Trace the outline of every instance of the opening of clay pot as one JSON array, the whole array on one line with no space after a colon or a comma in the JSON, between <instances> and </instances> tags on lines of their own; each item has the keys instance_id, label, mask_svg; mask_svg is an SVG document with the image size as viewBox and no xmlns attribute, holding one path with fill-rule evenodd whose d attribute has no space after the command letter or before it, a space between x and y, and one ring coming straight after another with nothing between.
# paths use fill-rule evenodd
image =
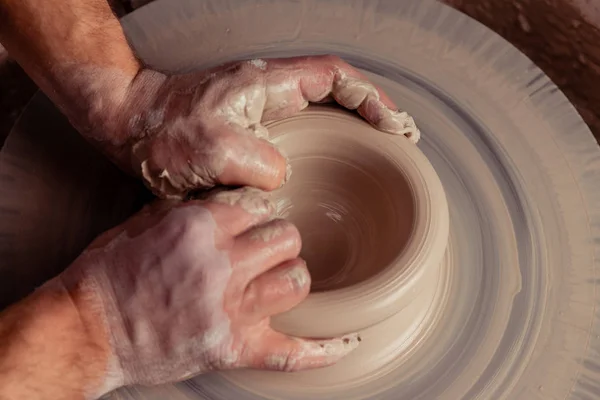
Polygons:
<instances>
[{"instance_id":1,"label":"opening of clay pot","mask_svg":"<svg viewBox=\"0 0 600 400\"><path fill-rule=\"evenodd\" d=\"M406 307L436 279L448 239L448 210L443 188L432 166L416 146L403 136L384 133L376 130L354 113L334 107L313 106L293 117L267 125L271 139L288 157L293 172L287 183L273 194L278 205L279 216L288 219L298 227L303 241L302 257L306 260L312 279L311 292L306 300L293 309L272 319L273 327L288 334L313 337L328 337L359 331L380 322Z\"/></svg>"},{"instance_id":2,"label":"opening of clay pot","mask_svg":"<svg viewBox=\"0 0 600 400\"><path fill-rule=\"evenodd\" d=\"M286 185L276 193L280 205L279 214L295 224L301 233L303 248L301 256L306 261L312 277L311 292L318 292L343 288L365 281L391 266L405 249L413 231L415 215L414 195L402 170L392 161L374 149L363 146L358 141L348 140L340 141L339 136L326 134L308 137L302 132L291 132L281 137L277 144L289 157L293 173Z\"/></svg>"}]
</instances>

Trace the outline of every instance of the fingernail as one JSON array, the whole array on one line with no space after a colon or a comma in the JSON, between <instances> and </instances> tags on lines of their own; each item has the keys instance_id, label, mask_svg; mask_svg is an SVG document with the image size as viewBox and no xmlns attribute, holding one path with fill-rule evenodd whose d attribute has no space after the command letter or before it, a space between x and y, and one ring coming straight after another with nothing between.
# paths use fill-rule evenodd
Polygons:
<instances>
[{"instance_id":1,"label":"fingernail","mask_svg":"<svg viewBox=\"0 0 600 400\"><path fill-rule=\"evenodd\" d=\"M285 230L285 226L281 223L273 223L273 224L255 229L250 236L250 240L256 241L269 242L282 234Z\"/></svg>"},{"instance_id":2,"label":"fingernail","mask_svg":"<svg viewBox=\"0 0 600 400\"><path fill-rule=\"evenodd\" d=\"M280 218L284 219L288 217L289 217L289 211L293 206L291 199L287 198L280 198L276 200L275 199L274 205L275 203L275 209L274 218Z\"/></svg>"},{"instance_id":3,"label":"fingernail","mask_svg":"<svg viewBox=\"0 0 600 400\"><path fill-rule=\"evenodd\" d=\"M291 283L293 287L297 290L301 290L305 288L310 282L310 276L304 265L299 265L285 272L285 276Z\"/></svg>"},{"instance_id":4,"label":"fingernail","mask_svg":"<svg viewBox=\"0 0 600 400\"><path fill-rule=\"evenodd\" d=\"M278 152L285 159L286 163L286 171L284 176L283 179L280 184L280 188L285 185L289 179L292 173L291 168L289 161L289 158L285 150L277 146L272 142L268 140L267 139L267 143Z\"/></svg>"}]
</instances>

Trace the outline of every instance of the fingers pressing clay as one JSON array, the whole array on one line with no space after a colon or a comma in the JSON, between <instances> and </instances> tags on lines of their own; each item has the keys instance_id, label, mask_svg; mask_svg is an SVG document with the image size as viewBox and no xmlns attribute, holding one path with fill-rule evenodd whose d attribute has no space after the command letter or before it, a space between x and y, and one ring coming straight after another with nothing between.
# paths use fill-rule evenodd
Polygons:
<instances>
[{"instance_id":1,"label":"fingers pressing clay","mask_svg":"<svg viewBox=\"0 0 600 400\"><path fill-rule=\"evenodd\" d=\"M257 187L266 190L276 189L284 183L290 172L286 159L268 140L268 132L262 123L291 116L307 107L310 102L321 102L332 99L348 109L355 110L378 130L406 136L413 142L417 142L420 134L412 118L404 112L400 112L392 101L355 69L336 56L317 56L267 60L259 59L230 63L202 72L169 76L150 70L144 70L136 77L119 121L123 121L123 137L129 138L126 145L112 156L121 163L130 165L134 172L142 176L150 190L162 197L183 198L191 191L202 188L210 188L219 184Z\"/></svg>"},{"instance_id":2,"label":"fingers pressing clay","mask_svg":"<svg viewBox=\"0 0 600 400\"><path fill-rule=\"evenodd\" d=\"M339 338L324 340L314 340L291 337L269 330L256 338L261 342L254 344L256 349L263 349L255 354L250 366L257 368L279 371L299 371L307 369L326 367L334 364L358 347L361 340L359 334L352 334Z\"/></svg>"},{"instance_id":3,"label":"fingers pressing clay","mask_svg":"<svg viewBox=\"0 0 600 400\"><path fill-rule=\"evenodd\" d=\"M204 197L200 202L212 213L219 228L231 236L236 236L247 230L253 226L267 221L272 218L276 211L276 207L274 203L270 198L269 194L258 189L247 187L231 190L215 190Z\"/></svg>"},{"instance_id":4,"label":"fingers pressing clay","mask_svg":"<svg viewBox=\"0 0 600 400\"><path fill-rule=\"evenodd\" d=\"M231 252L231 257L234 270L239 277L243 276L248 282L269 269L287 260L294 259L299 255L301 248L301 240L299 232L295 226L286 220L276 219L247 231L236 238L235 243Z\"/></svg>"},{"instance_id":5,"label":"fingers pressing clay","mask_svg":"<svg viewBox=\"0 0 600 400\"><path fill-rule=\"evenodd\" d=\"M169 198L182 198L192 189L212 187L217 184L230 185L251 186L266 190L272 190L282 185L286 177L287 160L273 145L255 134L265 135L266 129L259 125L255 129L259 133L249 132L246 128L233 124L215 127L207 133L191 125L186 131L179 131L183 128L175 124L168 129L172 131L169 136L159 137L148 143L144 141L134 148L134 159L140 163L140 172L149 188L159 195Z\"/></svg>"},{"instance_id":6,"label":"fingers pressing clay","mask_svg":"<svg viewBox=\"0 0 600 400\"><path fill-rule=\"evenodd\" d=\"M385 132L404 135L413 143L417 143L420 138L420 132L412 118L406 112L394 111L384 106L380 100L371 95L367 95L356 109L360 115L379 129Z\"/></svg>"},{"instance_id":7,"label":"fingers pressing clay","mask_svg":"<svg viewBox=\"0 0 600 400\"><path fill-rule=\"evenodd\" d=\"M283 263L259 276L248 285L244 295L242 310L251 318L256 321L287 311L298 304L308 295L310 288L310 275L305 263L302 259L297 258Z\"/></svg>"},{"instance_id":8,"label":"fingers pressing clay","mask_svg":"<svg viewBox=\"0 0 600 400\"><path fill-rule=\"evenodd\" d=\"M382 92L372 84L361 74L338 57L330 56L319 56L272 60L265 61L265 68L273 74L267 74L266 93L267 97L263 119L267 120L283 118L292 115L304 108L311 102L322 102L330 97L346 108L358 111L361 116L379 130L389 133L405 135L414 143L418 142L420 133L413 119L407 113L398 111L394 103Z\"/></svg>"},{"instance_id":9,"label":"fingers pressing clay","mask_svg":"<svg viewBox=\"0 0 600 400\"><path fill-rule=\"evenodd\" d=\"M153 385L178 381L206 372L252 366L280 370L296 370L330 365L352 351L358 343L357 336L321 341L296 339L274 332L269 325L271 315L290 310L308 295L311 281L305 262L298 258L301 242L298 230L288 221L273 218L276 210L267 193L251 188L214 191L203 198L185 202L159 201L146 208L99 240L57 278L69 290L82 292L77 296L87 300L78 312L95 317L95 329L104 329L112 362L101 393L123 384Z\"/></svg>"},{"instance_id":10,"label":"fingers pressing clay","mask_svg":"<svg viewBox=\"0 0 600 400\"><path fill-rule=\"evenodd\" d=\"M256 132L251 133L238 126L230 125L229 127L235 136L227 150L223 152L224 161L222 170L215 176L218 182L225 185L242 185L251 186L266 190L272 190L281 186L286 180L288 165L286 158L280 153L274 145L258 135L268 135L265 128L260 125L255 126Z\"/></svg>"}]
</instances>

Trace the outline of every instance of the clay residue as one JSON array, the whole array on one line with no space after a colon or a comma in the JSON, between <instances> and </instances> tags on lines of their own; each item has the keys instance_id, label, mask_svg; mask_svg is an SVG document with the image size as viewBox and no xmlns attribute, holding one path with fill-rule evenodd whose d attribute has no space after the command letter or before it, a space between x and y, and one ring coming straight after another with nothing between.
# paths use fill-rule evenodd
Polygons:
<instances>
[{"instance_id":1,"label":"clay residue","mask_svg":"<svg viewBox=\"0 0 600 400\"><path fill-rule=\"evenodd\" d=\"M455 270L446 311L435 317L443 327L422 343L423 347L373 386L353 386L352 390L333 385L321 392L319 384L332 377L323 373L292 377L296 392L277 385L288 377L263 381L270 398L367 398L420 399L495 398L566 398L583 367L574 360L583 360L595 309L582 306L591 302L596 278L591 261L592 226L582 218L589 204L600 204L593 194L584 203L581 199L590 194L595 159L589 133L551 83L528 61L478 24L432 0L379 1L362 8L340 0L324 2L278 2L261 9L244 8L243 20L251 20L254 28L250 31L229 7L232 3L212 2L214 13L177 3L162 7L141 9L136 19L128 20L124 30L136 38L132 42L145 61L174 71L215 65L233 57L252 57L249 48L264 57L310 51L342 53L347 61L373 72L369 77L414 117L427 138L418 145L431 159L447 190L455 235ZM480 8L490 21L518 34L526 43L534 37L548 67L565 71L598 103L593 93L598 35L589 31L579 15L549 10L548 0L508 2L488 0L474 3L462 2L466 8ZM158 18L170 27L168 35L143 29L145 18L155 24ZM204 28L208 33L201 49L190 53L183 43L191 43ZM556 304L568 305L571 312L560 314ZM582 62L571 49L584 47ZM563 35L570 25L551 28L566 23L574 26L571 36ZM538 254L535 244L552 243ZM544 23L550 35L536 29ZM416 332L407 328L390 330L394 332ZM296 167L290 183L302 172ZM596 390L589 380L584 382L591 390ZM574 43L581 33L582 43ZM586 321L587 330L578 327ZM354 365L365 365L363 358Z\"/></svg>"},{"instance_id":2,"label":"clay residue","mask_svg":"<svg viewBox=\"0 0 600 400\"><path fill-rule=\"evenodd\" d=\"M194 397L196 389L207 397L257 398L252 389L270 398L301 399L361 398L418 399L504 398L517 399L598 398L598 328L598 244L599 195L596 177L600 161L597 148L572 108L538 70L480 26L433 1L379 1L363 9L333 0L326 2L273 2L267 7L231 14L233 3L213 2L211 11L195 2L164 2L152 12L142 13L125 25L139 53L168 69L181 69L248 54L249 47L267 57L270 51L293 52L296 45L320 51L345 51L347 57L379 73L373 80L409 109L427 136L419 145L433 163L448 195L452 223L450 260L438 275L448 272L446 293L436 300L437 285L426 286L402 312L375 327L384 331L366 329L359 349L332 369L296 374L269 374L259 371L234 371L236 388L220 374L197 377L183 392L170 388L152 388L152 392ZM97 179L105 190L85 186L99 171L87 171L81 180L72 165L90 167L99 160L64 151L70 142L47 139L47 127L37 126L39 135L25 143L16 141L12 157L2 168L18 178L3 181L1 226L12 227L2 258L14 267L5 282L26 281L31 265L58 268L66 255L77 254L78 246L106 226L82 227L81 223L112 214L109 205L116 197L121 208L126 201L109 188L115 179ZM540 65L568 72L553 76L559 85L579 85L592 114L596 116L594 91L597 41L579 15L553 10L545 0L506 2L488 0L476 3L461 2L465 10L481 12L487 22L523 38L521 43L540 49ZM372 385L364 384L364 367L383 362L388 367ZM339 314L347 321L355 319L360 307ZM336 46L312 48L311 44L322 43L323 33ZM199 35L207 38L201 47L188 51ZM22 119L24 125L45 119L38 114ZM54 198L50 208L34 200L40 198ZM35 153L23 164L23 148ZM564 22L573 24L572 34L561 28ZM69 172L64 179L51 176L59 171ZM55 223L57 214L65 221L63 229ZM147 26L158 26L163 22L165 30L148 30ZM87 201L73 201L85 190ZM62 126L54 126L55 135L65 131ZM339 320L329 317L324 326ZM246 29L245 21L252 21L252 29ZM543 28L557 31L546 35ZM74 245L63 240L72 236ZM541 82L544 88L530 88ZM585 49L580 55L572 50Z\"/></svg>"},{"instance_id":3,"label":"clay residue","mask_svg":"<svg viewBox=\"0 0 600 400\"><path fill-rule=\"evenodd\" d=\"M220 190L210 196L211 201L224 204L231 206L239 206L246 211L252 214L263 215L269 213L276 208L271 200L269 194L254 188L247 187L239 190Z\"/></svg>"}]
</instances>

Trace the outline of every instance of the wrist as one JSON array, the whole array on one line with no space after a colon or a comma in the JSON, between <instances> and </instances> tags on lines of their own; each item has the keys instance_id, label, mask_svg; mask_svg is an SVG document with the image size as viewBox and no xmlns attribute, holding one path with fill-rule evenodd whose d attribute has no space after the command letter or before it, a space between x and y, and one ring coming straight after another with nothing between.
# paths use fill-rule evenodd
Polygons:
<instances>
[{"instance_id":1,"label":"wrist","mask_svg":"<svg viewBox=\"0 0 600 400\"><path fill-rule=\"evenodd\" d=\"M97 334L90 332L90 328L85 326L89 318L84 316L69 293L58 279L53 279L38 289L28 297L5 310L0 315L0 341L3 345L0 354L0 387L3 398L11 399L30 398L50 399L55 398L67 398L87 400L94 397L104 381L107 356L104 344L98 340ZM45 393L45 397L39 397L39 393Z\"/></svg>"},{"instance_id":2,"label":"wrist","mask_svg":"<svg viewBox=\"0 0 600 400\"><path fill-rule=\"evenodd\" d=\"M47 291L44 297L52 296L58 299L65 321L64 326L72 327L70 336L77 354L73 365L78 369L81 382L81 391L85 399L95 399L108 392L121 386L120 380L114 378L114 369L112 363L113 357L108 333L104 323L102 312L97 307L93 292L89 292L83 287L79 285L74 287L68 288L59 276L42 287L39 291Z\"/></svg>"},{"instance_id":3,"label":"wrist","mask_svg":"<svg viewBox=\"0 0 600 400\"><path fill-rule=\"evenodd\" d=\"M55 279L53 285L60 286L68 296L77 316L80 336L85 344L86 352L93 361L86 365L85 374L90 384L86 388L87 398L97 398L123 385L124 381L120 365L113 350L104 303L100 297L96 281L89 274L89 268L99 269L97 264L91 265L88 257L82 256L74 262L71 266Z\"/></svg>"},{"instance_id":4,"label":"wrist","mask_svg":"<svg viewBox=\"0 0 600 400\"><path fill-rule=\"evenodd\" d=\"M69 120L85 138L107 150L120 147L129 140L126 133L121 127L123 120L122 114L130 96L130 91L137 74L141 71L141 67L136 60L134 64L119 67L88 65L66 65L61 67L63 75L70 75L68 84L57 82L53 85L65 91L63 104L57 103Z\"/></svg>"},{"instance_id":5,"label":"wrist","mask_svg":"<svg viewBox=\"0 0 600 400\"><path fill-rule=\"evenodd\" d=\"M163 115L155 110L161 106L155 103L159 91L167 78L164 74L153 70L140 67L134 75L128 75L126 80L121 80L119 86L109 92L111 97L109 99L102 97L95 99L97 103L105 103L110 105L105 109L94 113L95 108L92 103L90 114L94 122L90 124L95 133L91 138L120 168L133 175L140 175L139 166L132 162L132 153L137 142L149 135L163 122Z\"/></svg>"}]
</instances>

